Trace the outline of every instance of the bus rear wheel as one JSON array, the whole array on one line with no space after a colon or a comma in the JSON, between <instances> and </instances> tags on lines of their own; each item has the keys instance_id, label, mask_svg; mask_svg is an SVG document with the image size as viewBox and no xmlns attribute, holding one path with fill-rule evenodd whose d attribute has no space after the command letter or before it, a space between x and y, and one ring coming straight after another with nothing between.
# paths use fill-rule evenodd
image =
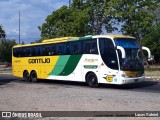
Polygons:
<instances>
[{"instance_id":1,"label":"bus rear wheel","mask_svg":"<svg viewBox=\"0 0 160 120\"><path fill-rule=\"evenodd\" d=\"M89 86L94 88L98 87L98 81L97 76L93 73L89 73L86 78L86 81Z\"/></svg>"},{"instance_id":2,"label":"bus rear wheel","mask_svg":"<svg viewBox=\"0 0 160 120\"><path fill-rule=\"evenodd\" d=\"M31 80L30 79L29 72L26 70L25 72L24 70L23 77L26 82L30 82Z\"/></svg>"},{"instance_id":3,"label":"bus rear wheel","mask_svg":"<svg viewBox=\"0 0 160 120\"><path fill-rule=\"evenodd\" d=\"M30 78L32 82L37 83L38 82L37 75L36 71L32 71L30 75Z\"/></svg>"}]
</instances>

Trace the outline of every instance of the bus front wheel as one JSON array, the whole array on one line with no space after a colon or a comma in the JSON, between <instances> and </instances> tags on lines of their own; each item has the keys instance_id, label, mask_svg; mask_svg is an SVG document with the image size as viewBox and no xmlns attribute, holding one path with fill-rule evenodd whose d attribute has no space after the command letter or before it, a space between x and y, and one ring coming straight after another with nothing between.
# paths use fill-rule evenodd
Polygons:
<instances>
[{"instance_id":1,"label":"bus front wheel","mask_svg":"<svg viewBox=\"0 0 160 120\"><path fill-rule=\"evenodd\" d=\"M32 71L30 75L30 77L31 81L35 83L38 82L37 75L36 71Z\"/></svg>"},{"instance_id":2,"label":"bus front wheel","mask_svg":"<svg viewBox=\"0 0 160 120\"><path fill-rule=\"evenodd\" d=\"M30 78L29 73L26 69L23 74L23 77L25 81L30 82L31 81Z\"/></svg>"},{"instance_id":3,"label":"bus front wheel","mask_svg":"<svg viewBox=\"0 0 160 120\"><path fill-rule=\"evenodd\" d=\"M86 81L89 86L94 88L98 87L98 81L97 76L93 73L89 73L86 78Z\"/></svg>"}]
</instances>

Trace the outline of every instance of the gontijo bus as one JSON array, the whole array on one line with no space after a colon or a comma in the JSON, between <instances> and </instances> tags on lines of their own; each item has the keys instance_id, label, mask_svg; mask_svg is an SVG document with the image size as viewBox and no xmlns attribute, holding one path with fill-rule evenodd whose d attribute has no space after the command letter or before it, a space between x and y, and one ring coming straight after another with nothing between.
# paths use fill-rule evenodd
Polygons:
<instances>
[{"instance_id":1,"label":"gontijo bus","mask_svg":"<svg viewBox=\"0 0 160 120\"><path fill-rule=\"evenodd\" d=\"M87 82L89 86L93 87L97 87L99 83L116 84L123 84L139 82L144 80L144 66L143 61L142 50L138 41L134 37L121 35L94 35L96 36L74 37L67 37L45 40L41 43L30 44L24 45L17 45L13 47L12 62L12 72L14 76L23 77L27 81L37 82L39 78L40 79L63 80L70 81L74 81Z\"/></svg>"}]
</instances>

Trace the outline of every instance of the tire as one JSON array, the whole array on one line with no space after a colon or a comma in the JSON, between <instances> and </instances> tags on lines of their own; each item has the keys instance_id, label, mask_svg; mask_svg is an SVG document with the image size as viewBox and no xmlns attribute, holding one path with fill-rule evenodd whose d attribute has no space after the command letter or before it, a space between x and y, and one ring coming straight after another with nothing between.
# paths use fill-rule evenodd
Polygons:
<instances>
[{"instance_id":1,"label":"tire","mask_svg":"<svg viewBox=\"0 0 160 120\"><path fill-rule=\"evenodd\" d=\"M37 75L36 71L32 71L30 75L30 78L32 82L37 83L38 82Z\"/></svg>"},{"instance_id":2,"label":"tire","mask_svg":"<svg viewBox=\"0 0 160 120\"><path fill-rule=\"evenodd\" d=\"M93 73L89 73L86 78L86 81L89 86L94 88L98 87L98 81L97 76Z\"/></svg>"},{"instance_id":3,"label":"tire","mask_svg":"<svg viewBox=\"0 0 160 120\"><path fill-rule=\"evenodd\" d=\"M23 76L23 77L26 82L30 82L31 80L30 81L30 76L28 71L24 71Z\"/></svg>"}]
</instances>

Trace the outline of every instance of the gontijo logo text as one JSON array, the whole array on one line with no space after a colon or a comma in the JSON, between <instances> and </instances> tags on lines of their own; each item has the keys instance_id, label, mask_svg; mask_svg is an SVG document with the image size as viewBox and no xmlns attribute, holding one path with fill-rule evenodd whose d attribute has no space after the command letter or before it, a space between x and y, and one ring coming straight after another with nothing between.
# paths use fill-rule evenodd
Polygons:
<instances>
[{"instance_id":1,"label":"gontijo logo text","mask_svg":"<svg viewBox=\"0 0 160 120\"><path fill-rule=\"evenodd\" d=\"M30 64L45 63L50 63L50 58L44 58L46 59L40 58L36 59L29 59L28 62Z\"/></svg>"}]
</instances>

